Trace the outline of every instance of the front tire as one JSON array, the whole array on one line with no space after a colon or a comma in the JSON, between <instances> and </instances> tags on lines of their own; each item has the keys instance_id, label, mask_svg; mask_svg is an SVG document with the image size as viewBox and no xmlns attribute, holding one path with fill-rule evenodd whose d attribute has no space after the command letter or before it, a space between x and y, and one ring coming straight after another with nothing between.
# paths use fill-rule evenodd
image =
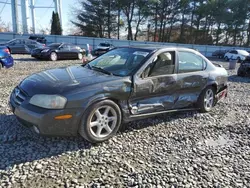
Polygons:
<instances>
[{"instance_id":1,"label":"front tire","mask_svg":"<svg viewBox=\"0 0 250 188\"><path fill-rule=\"evenodd\" d=\"M3 65L0 61L0 71L3 67Z\"/></svg>"},{"instance_id":2,"label":"front tire","mask_svg":"<svg viewBox=\"0 0 250 188\"><path fill-rule=\"evenodd\" d=\"M225 57L225 60L228 61L229 61L229 59L226 55Z\"/></svg>"},{"instance_id":3,"label":"front tire","mask_svg":"<svg viewBox=\"0 0 250 188\"><path fill-rule=\"evenodd\" d=\"M83 54L82 53L78 53L78 59L81 60L83 59Z\"/></svg>"},{"instance_id":4,"label":"front tire","mask_svg":"<svg viewBox=\"0 0 250 188\"><path fill-rule=\"evenodd\" d=\"M114 136L119 129L119 128L121 124L122 117L120 109L118 105L112 101L110 100L105 100L100 102L99 102L92 105L86 110L86 112L83 117L79 128L79 132L81 136L90 142L95 143L97 143L105 141L109 139Z\"/></svg>"},{"instance_id":5,"label":"front tire","mask_svg":"<svg viewBox=\"0 0 250 188\"><path fill-rule=\"evenodd\" d=\"M57 61L58 59L57 53L55 52L51 52L50 56L50 60L53 61Z\"/></svg>"},{"instance_id":6,"label":"front tire","mask_svg":"<svg viewBox=\"0 0 250 188\"><path fill-rule=\"evenodd\" d=\"M211 111L215 104L215 91L214 87L210 86L209 86L203 90L198 99L198 107L200 110L200 112L205 113Z\"/></svg>"}]
</instances>

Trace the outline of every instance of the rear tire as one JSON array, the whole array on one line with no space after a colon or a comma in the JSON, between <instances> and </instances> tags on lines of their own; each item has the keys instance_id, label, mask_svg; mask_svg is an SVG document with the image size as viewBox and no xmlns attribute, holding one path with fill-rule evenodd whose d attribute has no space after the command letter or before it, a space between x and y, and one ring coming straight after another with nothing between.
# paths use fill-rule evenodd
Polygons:
<instances>
[{"instance_id":1,"label":"rear tire","mask_svg":"<svg viewBox=\"0 0 250 188\"><path fill-rule=\"evenodd\" d=\"M112 101L110 100L103 100L105 101L98 102L94 104L93 104L87 108L82 118L82 120L79 128L79 132L81 136L90 142L95 143L103 142L109 139L115 135L119 129L122 119L121 111L118 105Z\"/></svg>"},{"instance_id":2,"label":"rear tire","mask_svg":"<svg viewBox=\"0 0 250 188\"><path fill-rule=\"evenodd\" d=\"M58 59L57 53L55 52L51 52L50 56L50 60L53 61L57 61Z\"/></svg>"},{"instance_id":3,"label":"rear tire","mask_svg":"<svg viewBox=\"0 0 250 188\"><path fill-rule=\"evenodd\" d=\"M205 113L211 111L215 104L215 88L211 86L209 86L205 88L200 95L197 102L197 105L200 110L200 112Z\"/></svg>"}]
</instances>

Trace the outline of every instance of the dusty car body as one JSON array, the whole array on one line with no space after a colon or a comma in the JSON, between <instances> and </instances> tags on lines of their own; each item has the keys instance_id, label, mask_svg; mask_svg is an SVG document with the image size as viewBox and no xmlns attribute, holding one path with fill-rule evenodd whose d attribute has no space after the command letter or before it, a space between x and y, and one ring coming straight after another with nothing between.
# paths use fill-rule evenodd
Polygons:
<instances>
[{"instance_id":1,"label":"dusty car body","mask_svg":"<svg viewBox=\"0 0 250 188\"><path fill-rule=\"evenodd\" d=\"M237 72L237 75L243 77L250 77L250 56L248 56L241 64Z\"/></svg>"},{"instance_id":2,"label":"dusty car body","mask_svg":"<svg viewBox=\"0 0 250 188\"><path fill-rule=\"evenodd\" d=\"M37 133L44 135L77 135L78 133L91 142L101 142L106 140L113 136L117 131L122 123L155 115L168 112L198 109L203 112L209 112L219 100L227 95L227 72L224 68L215 66L207 59L198 52L190 49L182 48L139 46L117 48L98 57L85 65L62 68L49 70L32 75L23 80L13 91L10 97L10 107L19 120L24 124L34 128Z\"/></svg>"}]
</instances>

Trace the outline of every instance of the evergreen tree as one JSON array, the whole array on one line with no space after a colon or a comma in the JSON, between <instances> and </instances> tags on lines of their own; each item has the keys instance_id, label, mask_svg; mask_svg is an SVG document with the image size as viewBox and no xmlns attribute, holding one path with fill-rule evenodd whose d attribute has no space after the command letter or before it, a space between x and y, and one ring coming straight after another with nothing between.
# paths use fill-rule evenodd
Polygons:
<instances>
[{"instance_id":1,"label":"evergreen tree","mask_svg":"<svg viewBox=\"0 0 250 188\"><path fill-rule=\"evenodd\" d=\"M54 12L54 10L52 14L51 29L51 35L62 35L62 28L60 22L59 14Z\"/></svg>"}]
</instances>

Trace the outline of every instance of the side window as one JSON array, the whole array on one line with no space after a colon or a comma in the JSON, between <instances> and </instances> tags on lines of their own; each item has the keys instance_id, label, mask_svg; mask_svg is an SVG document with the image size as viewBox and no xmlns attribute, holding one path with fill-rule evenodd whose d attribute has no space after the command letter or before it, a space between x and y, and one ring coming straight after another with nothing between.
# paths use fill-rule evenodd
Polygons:
<instances>
[{"instance_id":1,"label":"side window","mask_svg":"<svg viewBox=\"0 0 250 188\"><path fill-rule=\"evenodd\" d=\"M235 50L235 52L234 50L235 54L238 54L238 51Z\"/></svg>"},{"instance_id":2,"label":"side window","mask_svg":"<svg viewBox=\"0 0 250 188\"><path fill-rule=\"evenodd\" d=\"M228 52L231 53L233 54L235 52L233 50Z\"/></svg>"},{"instance_id":3,"label":"side window","mask_svg":"<svg viewBox=\"0 0 250 188\"><path fill-rule=\"evenodd\" d=\"M172 74L174 73L175 65L175 52L165 52L160 54L155 58L154 65L151 69L150 74L149 72L149 77L155 76L166 75Z\"/></svg>"},{"instance_id":4,"label":"side window","mask_svg":"<svg viewBox=\"0 0 250 188\"><path fill-rule=\"evenodd\" d=\"M64 44L62 47L62 49L67 50L69 49L69 45L68 44Z\"/></svg>"},{"instance_id":5,"label":"side window","mask_svg":"<svg viewBox=\"0 0 250 188\"><path fill-rule=\"evenodd\" d=\"M32 41L26 40L24 41L26 45L31 45L32 43Z\"/></svg>"},{"instance_id":6,"label":"side window","mask_svg":"<svg viewBox=\"0 0 250 188\"><path fill-rule=\"evenodd\" d=\"M9 44L13 45L17 45L21 44L21 40L18 39L13 41Z\"/></svg>"},{"instance_id":7,"label":"side window","mask_svg":"<svg viewBox=\"0 0 250 188\"><path fill-rule=\"evenodd\" d=\"M182 73L193 72L200 71L204 70L204 69L206 65L205 61L202 58L191 52L179 52L179 58L178 73Z\"/></svg>"}]
</instances>

